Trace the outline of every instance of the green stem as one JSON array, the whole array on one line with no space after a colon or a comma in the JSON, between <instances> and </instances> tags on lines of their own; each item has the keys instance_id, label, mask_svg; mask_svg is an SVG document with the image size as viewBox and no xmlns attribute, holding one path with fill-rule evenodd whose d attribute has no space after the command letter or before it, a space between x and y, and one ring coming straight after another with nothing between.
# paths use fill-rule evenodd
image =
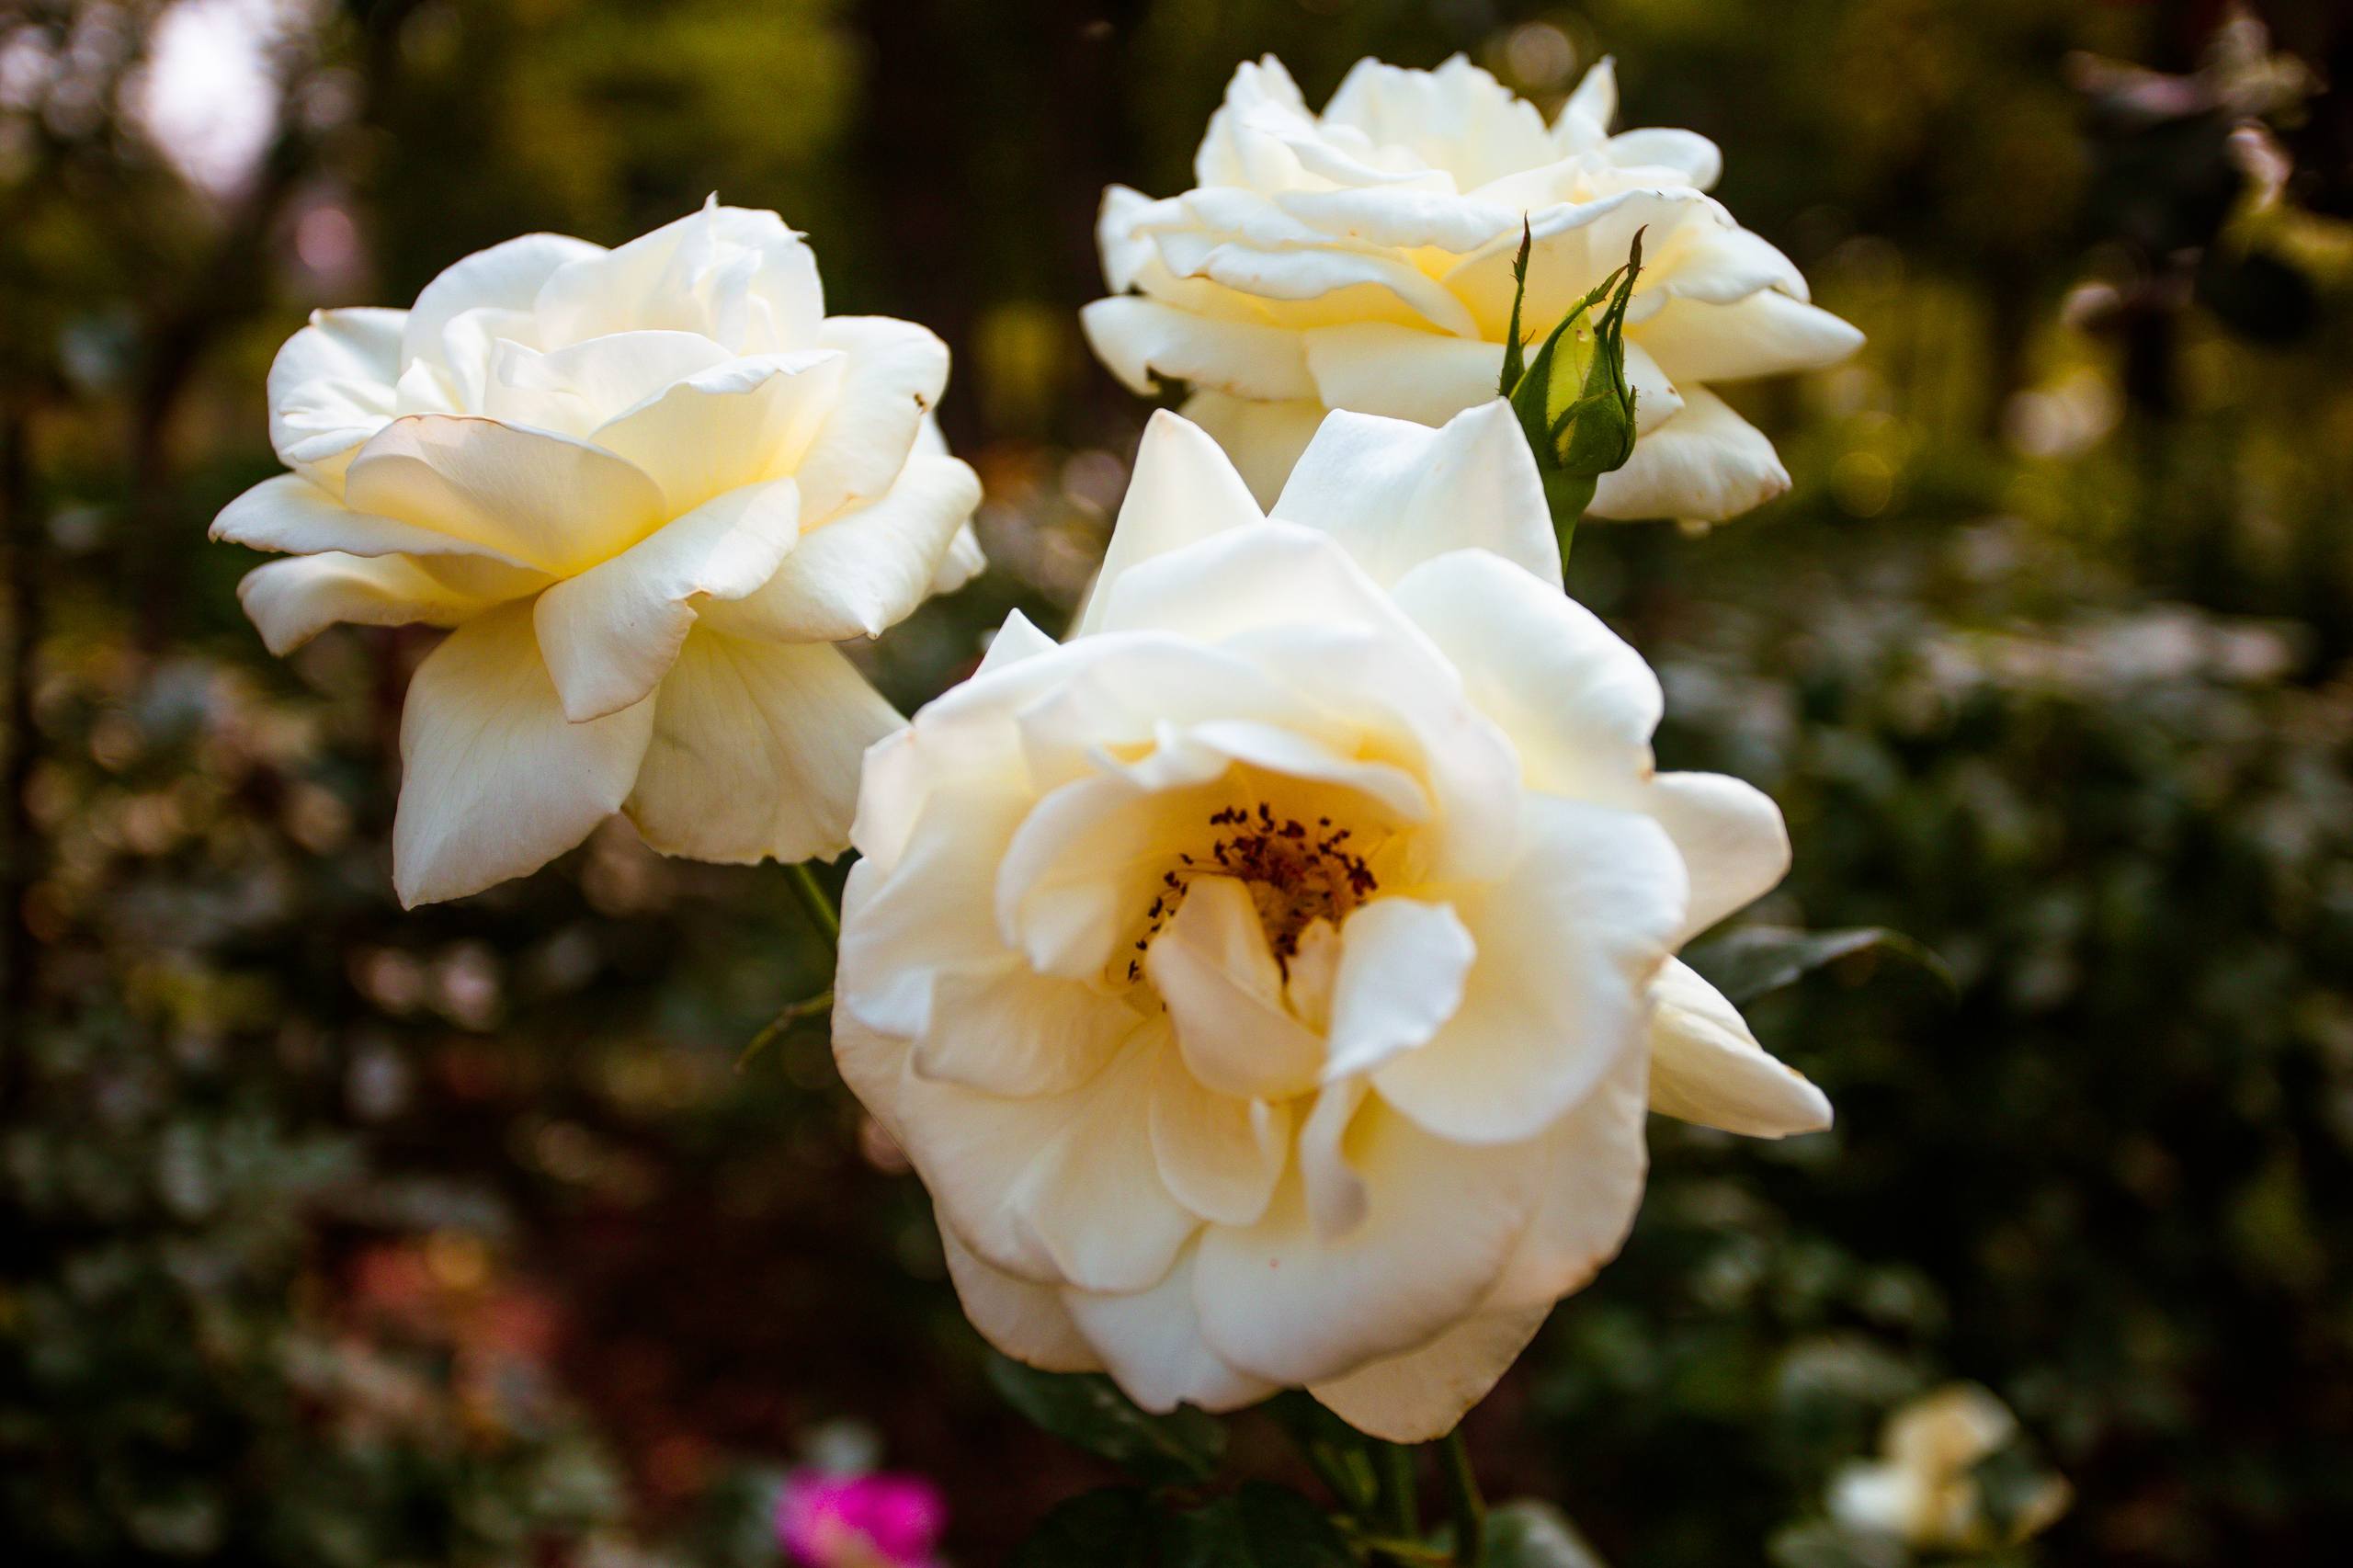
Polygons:
<instances>
[{"instance_id":1,"label":"green stem","mask_svg":"<svg viewBox=\"0 0 2353 1568\"><path fill-rule=\"evenodd\" d=\"M817 879L809 862L797 862L788 868L793 889L806 914L824 937L829 949L837 949L840 929L838 914L832 897Z\"/></svg>"},{"instance_id":2,"label":"green stem","mask_svg":"<svg viewBox=\"0 0 2353 1568\"><path fill-rule=\"evenodd\" d=\"M833 1004L833 992L829 989L813 996L786 1005L757 1033L739 1055L735 1071L742 1073L770 1045L806 1019L830 1014Z\"/></svg>"},{"instance_id":3,"label":"green stem","mask_svg":"<svg viewBox=\"0 0 2353 1568\"><path fill-rule=\"evenodd\" d=\"M1358 1536L1354 1538L1358 1546L1375 1555L1375 1560L1402 1568L1449 1568L1451 1559L1444 1552L1412 1540L1402 1540L1381 1536Z\"/></svg>"},{"instance_id":4,"label":"green stem","mask_svg":"<svg viewBox=\"0 0 2353 1568\"><path fill-rule=\"evenodd\" d=\"M1448 1495L1454 1523L1453 1562L1460 1568L1475 1568L1483 1555L1485 1508L1468 1449L1458 1427L1442 1440Z\"/></svg>"},{"instance_id":5,"label":"green stem","mask_svg":"<svg viewBox=\"0 0 2353 1568\"><path fill-rule=\"evenodd\" d=\"M1403 1445L1384 1444L1381 1446L1381 1497L1385 1525L1390 1533L1406 1540L1419 1536L1416 1481L1413 1449Z\"/></svg>"}]
</instances>

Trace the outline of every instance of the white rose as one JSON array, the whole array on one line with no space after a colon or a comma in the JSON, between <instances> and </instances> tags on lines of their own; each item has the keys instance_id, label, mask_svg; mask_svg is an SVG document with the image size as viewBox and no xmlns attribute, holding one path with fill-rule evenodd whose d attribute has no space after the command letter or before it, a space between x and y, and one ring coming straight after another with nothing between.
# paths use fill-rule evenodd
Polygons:
<instances>
[{"instance_id":1,"label":"white rose","mask_svg":"<svg viewBox=\"0 0 2353 1568\"><path fill-rule=\"evenodd\" d=\"M1644 1107L1768 1137L1826 1125L1824 1096L1757 1048L1734 1008L1670 953L1779 879L1788 846L1773 803L1730 778L1653 773L1649 744L1662 693L1642 658L1562 592L1561 565L1534 462L1506 405L1494 402L1436 429L1336 414L1312 443L1268 521L1213 441L1174 414L1154 417L1097 584L1072 640L1057 646L1016 615L972 680L938 699L869 757L845 906L835 1031L844 1075L928 1184L966 1309L1007 1354L1045 1369L1106 1369L1143 1406L1230 1408L1297 1384L1365 1430L1404 1441L1438 1435L1493 1384L1560 1297L1580 1287L1620 1245L1643 1187Z\"/></svg>"},{"instance_id":2,"label":"white rose","mask_svg":"<svg viewBox=\"0 0 2353 1568\"><path fill-rule=\"evenodd\" d=\"M1707 389L1710 383L1819 367L1844 358L1862 341L1851 325L1811 305L1798 268L1705 193L1722 166L1716 147L1692 131L1652 129L1608 135L1617 93L1608 60L1592 69L1549 128L1536 108L1459 56L1431 73L1360 61L1320 116L1311 115L1284 67L1270 57L1238 68L1196 158L1195 190L1159 201L1118 186L1107 192L1097 233L1112 297L1086 306L1083 322L1095 352L1132 389L1149 394L1157 377L1185 381L1193 392L1184 410L1224 444L1262 502L1273 497L1326 409L1352 409L1435 425L1495 395L1514 295L1512 266L1526 221L1534 238L1523 329L1542 334L1627 257L1635 232L1644 229L1643 267L1627 316L1627 372L1638 397L1639 444L1626 467L1603 476L1590 510L1598 517L1727 518L1782 492L1790 483L1768 441Z\"/></svg>"},{"instance_id":3,"label":"white rose","mask_svg":"<svg viewBox=\"0 0 2353 1568\"><path fill-rule=\"evenodd\" d=\"M2059 1475L2036 1475L2010 1504L2013 1513L1998 1523L1987 1508L1975 1471L1980 1463L2009 1445L2019 1436L2016 1417L1995 1395L1975 1384L1951 1384L1920 1397L1892 1414L1881 1435L1881 1460L1847 1465L1834 1477L1829 1496L1832 1516L1845 1528L1859 1533L1893 1537L1924 1551L1975 1551L2025 1540L2057 1521L2072 1501L2071 1487Z\"/></svg>"},{"instance_id":4,"label":"white rose","mask_svg":"<svg viewBox=\"0 0 2353 1568\"><path fill-rule=\"evenodd\" d=\"M775 213L716 205L611 251L566 236L530 234L466 258L440 274L409 309L320 312L279 353L268 377L271 440L293 472L260 483L222 511L213 536L293 556L248 574L239 596L272 651L283 653L335 621L455 627L415 673L403 717L393 878L404 904L458 897L540 867L620 810L663 852L728 862L834 855L844 848L863 749L902 722L832 642L878 634L979 565L965 525L980 494L970 468L948 455L928 418L949 368L947 348L923 327L882 318L827 317L812 253Z\"/></svg>"}]
</instances>

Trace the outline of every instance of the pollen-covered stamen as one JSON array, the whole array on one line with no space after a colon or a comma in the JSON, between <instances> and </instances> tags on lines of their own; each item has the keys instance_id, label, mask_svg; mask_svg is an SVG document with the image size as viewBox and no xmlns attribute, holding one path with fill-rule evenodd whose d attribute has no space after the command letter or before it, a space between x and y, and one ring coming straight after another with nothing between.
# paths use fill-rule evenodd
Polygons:
<instances>
[{"instance_id":1,"label":"pollen-covered stamen","mask_svg":"<svg viewBox=\"0 0 2353 1568\"><path fill-rule=\"evenodd\" d=\"M1191 881L1198 877L1228 877L1243 882L1250 891L1274 957L1287 978L1303 931L1319 918L1337 926L1350 911L1378 890L1378 881L1365 858L1351 846L1352 830L1335 826L1329 816L1319 816L1312 825L1294 818L1278 817L1269 803L1262 800L1254 806L1228 805L1206 820L1215 835L1206 854L1180 853L1178 865L1164 872L1161 887L1146 913L1146 930L1133 944L1139 956L1176 911ZM1129 964L1129 979L1139 979L1142 971L1140 956Z\"/></svg>"}]
</instances>

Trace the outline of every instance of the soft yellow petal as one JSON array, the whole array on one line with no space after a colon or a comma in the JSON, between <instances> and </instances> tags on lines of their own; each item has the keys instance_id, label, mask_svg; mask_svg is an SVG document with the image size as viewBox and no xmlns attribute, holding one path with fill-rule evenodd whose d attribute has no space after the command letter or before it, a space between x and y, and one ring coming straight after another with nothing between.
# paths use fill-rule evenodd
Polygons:
<instances>
[{"instance_id":1,"label":"soft yellow petal","mask_svg":"<svg viewBox=\"0 0 2353 1568\"><path fill-rule=\"evenodd\" d=\"M771 578L799 539L798 492L791 479L785 479L728 492L658 528L634 546L545 591L536 602L535 623L539 642L568 717L578 722L635 703L654 690L672 666L703 601L740 599Z\"/></svg>"},{"instance_id":2,"label":"soft yellow petal","mask_svg":"<svg viewBox=\"0 0 2353 1568\"><path fill-rule=\"evenodd\" d=\"M1791 848L1780 811L1769 797L1744 781L1728 776L1691 772L1670 772L1654 777L1637 802L1665 828L1684 861L1690 888L1689 907L1675 945L1679 945L1762 896L1780 881L1790 865Z\"/></svg>"},{"instance_id":3,"label":"soft yellow petal","mask_svg":"<svg viewBox=\"0 0 2353 1568\"><path fill-rule=\"evenodd\" d=\"M1588 1095L1612 1066L1641 1051L1648 1017L1648 988L1682 919L1686 895L1681 863L1665 832L1639 813L1530 795L1528 801L1522 856L1504 881L1459 892L1456 907L1479 946L1459 1010L1427 1045L1387 1061L1373 1075L1381 1097L1437 1135L1467 1142L1508 1142L1532 1137Z\"/></svg>"},{"instance_id":4,"label":"soft yellow petal","mask_svg":"<svg viewBox=\"0 0 2353 1568\"><path fill-rule=\"evenodd\" d=\"M1821 1131L1831 1125L1834 1112L1820 1088L1763 1051L1736 1008L1703 978L1679 960L1670 960L1654 986L1654 1011L1650 1032L1652 1108L1663 1114L1741 1135L1777 1138Z\"/></svg>"},{"instance_id":5,"label":"soft yellow petal","mask_svg":"<svg viewBox=\"0 0 2353 1568\"><path fill-rule=\"evenodd\" d=\"M1004 1354L1029 1366L1051 1372L1098 1371L1106 1364L1083 1334L1056 1286L1031 1281L995 1267L966 1246L942 1217L938 1227L951 1279L968 1318L990 1344Z\"/></svg>"},{"instance_id":6,"label":"soft yellow petal","mask_svg":"<svg viewBox=\"0 0 2353 1568\"><path fill-rule=\"evenodd\" d=\"M1142 1019L1124 1000L1081 983L1039 976L1009 952L993 960L932 970L926 1026L915 1040L911 1059L920 1076L1003 1096L1028 1096L1065 1093L1092 1078Z\"/></svg>"},{"instance_id":7,"label":"soft yellow petal","mask_svg":"<svg viewBox=\"0 0 2353 1568\"><path fill-rule=\"evenodd\" d=\"M1147 424L1103 565L1074 626L1074 637L1099 629L1110 590L1127 571L1146 561L1220 532L1262 522L1265 517L1229 460L1198 426L1165 410L1155 412Z\"/></svg>"},{"instance_id":8,"label":"soft yellow petal","mask_svg":"<svg viewBox=\"0 0 2353 1568\"><path fill-rule=\"evenodd\" d=\"M1431 1441L1448 1435L1471 1408L1486 1396L1542 1325L1550 1312L1550 1305L1478 1314L1457 1323L1421 1348L1365 1365L1342 1377L1310 1385L1312 1396L1358 1430L1388 1442L1413 1444Z\"/></svg>"},{"instance_id":9,"label":"soft yellow petal","mask_svg":"<svg viewBox=\"0 0 2353 1568\"><path fill-rule=\"evenodd\" d=\"M406 695L401 737L404 775L394 830L394 881L405 906L460 897L534 869L577 843L627 799L654 723L651 700L585 724L566 721L532 634L529 606L519 602L497 608L459 627L417 669Z\"/></svg>"},{"instance_id":10,"label":"soft yellow petal","mask_svg":"<svg viewBox=\"0 0 2353 1568\"><path fill-rule=\"evenodd\" d=\"M1388 586L1422 562L1449 551L1472 548L1487 550L1556 587L1562 582L1560 551L1533 456L1510 406L1492 397L1434 430L1415 423L1341 411L1325 420L1301 459L1269 516L1318 529L1336 540L1375 581Z\"/></svg>"},{"instance_id":11,"label":"soft yellow petal","mask_svg":"<svg viewBox=\"0 0 2353 1568\"><path fill-rule=\"evenodd\" d=\"M1175 1051L1163 1051L1155 1063L1148 1123L1154 1160L1164 1182L1179 1201L1210 1223L1234 1225L1252 1224L1264 1212L1287 1159L1292 1118L1287 1103L1236 1097L1204 1086Z\"/></svg>"},{"instance_id":12,"label":"soft yellow petal","mask_svg":"<svg viewBox=\"0 0 2353 1568\"><path fill-rule=\"evenodd\" d=\"M210 525L210 538L263 551L298 554L335 552L359 557L450 555L474 556L518 566L515 559L441 530L353 509L336 495L298 474L280 474L251 487L227 505Z\"/></svg>"},{"instance_id":13,"label":"soft yellow petal","mask_svg":"<svg viewBox=\"0 0 2353 1568\"><path fill-rule=\"evenodd\" d=\"M1686 407L1637 442L1635 452L1624 467L1601 476L1590 509L1593 516L1618 518L1667 517L1720 520L1745 512L1788 490L1790 481L1768 439L1703 386L1685 385Z\"/></svg>"},{"instance_id":14,"label":"soft yellow petal","mask_svg":"<svg viewBox=\"0 0 2353 1568\"><path fill-rule=\"evenodd\" d=\"M672 513L683 513L728 490L790 473L799 465L842 392L847 357L835 350L807 350L789 355L729 359L715 368L674 379L592 428L592 440L630 460L656 481Z\"/></svg>"},{"instance_id":15,"label":"soft yellow petal","mask_svg":"<svg viewBox=\"0 0 2353 1568\"><path fill-rule=\"evenodd\" d=\"M497 600L452 589L410 561L397 556L364 558L330 552L269 562L246 574L238 585L239 601L272 653L284 655L329 626L339 622L387 626L417 623L454 627L490 608Z\"/></svg>"},{"instance_id":16,"label":"soft yellow petal","mask_svg":"<svg viewBox=\"0 0 2353 1568\"><path fill-rule=\"evenodd\" d=\"M1181 406L1180 415L1208 433L1226 453L1259 507L1270 506L1280 494L1294 465L1328 413L1321 400L1312 398L1280 402L1264 402L1237 398L1217 391L1195 391Z\"/></svg>"},{"instance_id":17,"label":"soft yellow petal","mask_svg":"<svg viewBox=\"0 0 2353 1568\"><path fill-rule=\"evenodd\" d=\"M370 308L313 312L309 324L290 337L273 360L267 385L271 445L284 463L334 493L339 491L343 470L351 454L394 415L401 361L400 344L408 312Z\"/></svg>"},{"instance_id":18,"label":"soft yellow petal","mask_svg":"<svg viewBox=\"0 0 2353 1568\"><path fill-rule=\"evenodd\" d=\"M915 446L923 420L942 396L949 371L948 348L934 334L915 324L881 317L835 317L825 320L816 334L818 346L847 356L842 382L834 406L794 472L801 486L808 523L818 524L846 506L880 498L892 486Z\"/></svg>"},{"instance_id":19,"label":"soft yellow petal","mask_svg":"<svg viewBox=\"0 0 2353 1568\"><path fill-rule=\"evenodd\" d=\"M1122 1391L1142 1409L1164 1414L1185 1403L1211 1411L1231 1410L1258 1402L1277 1391L1274 1384L1241 1372L1219 1358L1201 1336L1194 1307L1193 1249L1187 1248L1163 1279L1147 1290L1114 1296L1066 1289L1060 1293L1066 1311Z\"/></svg>"},{"instance_id":20,"label":"soft yellow petal","mask_svg":"<svg viewBox=\"0 0 2353 1568\"><path fill-rule=\"evenodd\" d=\"M1473 938L1449 905L1394 896L1377 899L1350 912L1341 927L1342 947L1332 990L1329 1053L1323 1071L1325 1079L1370 1071L1400 1053L1423 1045L1457 1012L1476 951Z\"/></svg>"},{"instance_id":21,"label":"soft yellow petal","mask_svg":"<svg viewBox=\"0 0 2353 1568\"><path fill-rule=\"evenodd\" d=\"M1651 736L1664 712L1658 679L1640 655L1589 610L1552 585L1485 551L1464 550L1434 558L1408 574L1394 588L1397 603L1460 672L1471 701L1511 737L1529 787L1565 796L1631 804L1652 767Z\"/></svg>"},{"instance_id":22,"label":"soft yellow petal","mask_svg":"<svg viewBox=\"0 0 2353 1568\"><path fill-rule=\"evenodd\" d=\"M858 787L859 760L868 745L901 726L902 720L837 650L824 645L783 646L745 642L698 627L688 635L654 699L651 744L625 808L649 844L663 853L732 863L831 858L845 849Z\"/></svg>"},{"instance_id":23,"label":"soft yellow petal","mask_svg":"<svg viewBox=\"0 0 2353 1568\"><path fill-rule=\"evenodd\" d=\"M1243 883L1226 876L1194 878L1175 915L1152 939L1143 962L1154 990L1166 1004L1179 1050L1192 1075L1218 1093L1245 1099L1282 1097L1300 1093L1315 1082L1324 1060L1324 1041L1290 1016L1284 1004L1282 979L1250 892Z\"/></svg>"},{"instance_id":24,"label":"soft yellow petal","mask_svg":"<svg viewBox=\"0 0 2353 1568\"><path fill-rule=\"evenodd\" d=\"M980 502L979 480L966 464L953 458L916 456L910 458L888 491L870 504L841 513L803 534L797 548L758 591L710 614L712 626L741 635L779 642L831 642L877 636L910 614L930 593L959 530Z\"/></svg>"},{"instance_id":25,"label":"soft yellow petal","mask_svg":"<svg viewBox=\"0 0 2353 1568\"><path fill-rule=\"evenodd\" d=\"M631 546L663 521L665 508L660 490L644 472L618 456L570 437L512 426L477 416L411 415L392 422L353 458L345 484L349 506L449 536L460 544L561 575L581 571Z\"/></svg>"},{"instance_id":26,"label":"soft yellow petal","mask_svg":"<svg viewBox=\"0 0 2353 1568\"><path fill-rule=\"evenodd\" d=\"M1314 395L1298 332L1273 325L1207 316L1140 296L1120 296L1093 301L1081 311L1082 328L1096 355L1133 392L1150 396L1160 381L1174 381L1244 397L1265 399L1302 398Z\"/></svg>"},{"instance_id":27,"label":"soft yellow petal","mask_svg":"<svg viewBox=\"0 0 2353 1568\"><path fill-rule=\"evenodd\" d=\"M1343 1238L1324 1235L1310 1221L1300 1180L1287 1176L1266 1216L1249 1229L1213 1227L1202 1235L1195 1298L1207 1340L1222 1359L1246 1371L1284 1384L1312 1384L1343 1376L1366 1363L1416 1348L1478 1307L1491 1290L1535 1209L1540 1162L1534 1145L1469 1148L1434 1138L1373 1100L1367 1100L1347 1139L1349 1153L1368 1189L1364 1220Z\"/></svg>"}]
</instances>

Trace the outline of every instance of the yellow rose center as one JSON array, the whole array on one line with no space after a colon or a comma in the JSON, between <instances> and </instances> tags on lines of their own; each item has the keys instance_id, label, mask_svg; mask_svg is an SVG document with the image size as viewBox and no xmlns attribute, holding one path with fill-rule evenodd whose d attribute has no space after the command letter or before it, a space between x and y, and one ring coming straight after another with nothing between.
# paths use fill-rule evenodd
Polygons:
<instances>
[{"instance_id":1,"label":"yellow rose center","mask_svg":"<svg viewBox=\"0 0 2353 1568\"><path fill-rule=\"evenodd\" d=\"M1273 955L1287 977L1304 931L1319 918L1336 928L1353 908L1378 891L1379 882L1351 827L1336 824L1329 814L1305 818L1279 813L1270 801L1227 805L1206 817L1205 849L1179 852L1177 863L1165 871L1127 971L1131 982L1141 977L1142 956L1156 934L1176 913L1192 881L1203 877L1226 877L1242 882L1250 892Z\"/></svg>"}]
</instances>

